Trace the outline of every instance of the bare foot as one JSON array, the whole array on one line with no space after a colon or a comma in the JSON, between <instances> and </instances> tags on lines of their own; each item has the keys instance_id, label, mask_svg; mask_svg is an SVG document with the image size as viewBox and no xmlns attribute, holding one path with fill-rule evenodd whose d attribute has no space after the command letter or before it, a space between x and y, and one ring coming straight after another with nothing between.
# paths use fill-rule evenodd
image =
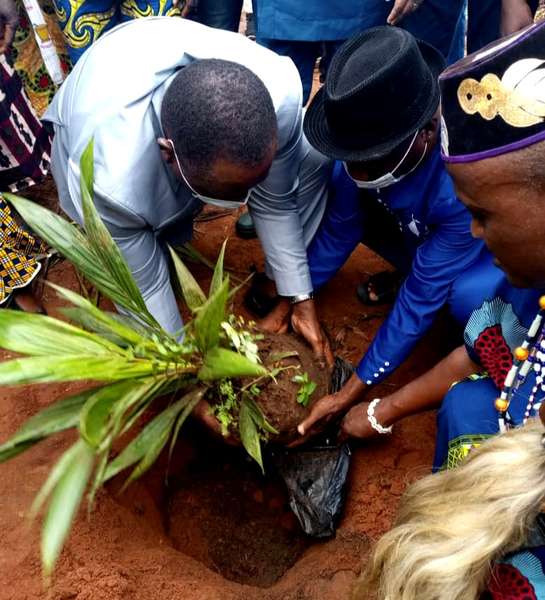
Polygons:
<instances>
[{"instance_id":1,"label":"bare foot","mask_svg":"<svg viewBox=\"0 0 545 600\"><path fill-rule=\"evenodd\" d=\"M21 310L25 312L31 313L46 314L42 304L40 300L33 295L32 292L25 290L16 290L13 294L13 301L17 307Z\"/></svg>"}]
</instances>

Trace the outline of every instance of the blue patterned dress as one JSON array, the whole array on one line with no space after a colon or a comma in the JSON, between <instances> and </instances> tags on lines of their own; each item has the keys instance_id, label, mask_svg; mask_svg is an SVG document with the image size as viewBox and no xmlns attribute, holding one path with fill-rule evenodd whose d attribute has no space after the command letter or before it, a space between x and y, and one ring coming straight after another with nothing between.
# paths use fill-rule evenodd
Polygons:
<instances>
[{"instance_id":1,"label":"blue patterned dress","mask_svg":"<svg viewBox=\"0 0 545 600\"><path fill-rule=\"evenodd\" d=\"M65 38L68 51L71 60L74 65L88 47L103 33L124 22L138 18L153 16L180 16L180 10L184 5L183 0L175 7L171 0L54 0L59 23Z\"/></svg>"},{"instance_id":2,"label":"blue patterned dress","mask_svg":"<svg viewBox=\"0 0 545 600\"><path fill-rule=\"evenodd\" d=\"M455 468L468 454L472 449L499 432L498 415L494 404L513 361L513 351L524 339L528 329L538 310L538 299L545 291L513 288L503 276L494 294L484 300L481 306L472 312L464 333L464 339L469 355L484 370L454 385L445 397L438 413L437 422L438 427L434 469ZM488 591L482 596L481 600L528 600L545 599L545 530L539 519L530 547L508 555L495 565ZM509 413L517 425L522 423L529 395L536 382L532 370L525 382L513 395L509 409Z\"/></svg>"}]
</instances>

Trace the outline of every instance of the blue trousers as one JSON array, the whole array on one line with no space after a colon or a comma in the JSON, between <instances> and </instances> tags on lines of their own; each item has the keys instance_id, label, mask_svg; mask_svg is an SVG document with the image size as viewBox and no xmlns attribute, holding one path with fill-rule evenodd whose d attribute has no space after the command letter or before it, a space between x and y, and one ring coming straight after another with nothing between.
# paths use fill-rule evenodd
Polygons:
<instances>
[{"instance_id":1,"label":"blue trousers","mask_svg":"<svg viewBox=\"0 0 545 600\"><path fill-rule=\"evenodd\" d=\"M199 0L198 9L198 15L197 20L203 24L212 27L237 32L239 28L243 0Z\"/></svg>"},{"instance_id":2,"label":"blue trousers","mask_svg":"<svg viewBox=\"0 0 545 600\"><path fill-rule=\"evenodd\" d=\"M452 62L462 57L464 45L465 28L458 25L466 0L425 0L421 7L413 14L405 18L400 25L418 38L428 42L442 52ZM322 40L310 41L266 39L259 34L259 15L257 15L257 42L282 55L289 56L294 62L299 71L303 86L303 105L307 102L312 86L313 70L316 59L322 55ZM369 7L359 30L385 24L393 3L382 0L367 0ZM325 41L326 54L330 57L344 40ZM329 59L322 66L325 73ZM477 0L486 3L493 0Z\"/></svg>"}]
</instances>

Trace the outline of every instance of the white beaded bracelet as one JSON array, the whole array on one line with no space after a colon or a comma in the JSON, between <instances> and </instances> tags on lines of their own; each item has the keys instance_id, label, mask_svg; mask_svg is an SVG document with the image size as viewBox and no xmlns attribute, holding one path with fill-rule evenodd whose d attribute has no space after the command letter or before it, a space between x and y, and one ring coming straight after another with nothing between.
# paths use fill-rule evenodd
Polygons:
<instances>
[{"instance_id":1,"label":"white beaded bracelet","mask_svg":"<svg viewBox=\"0 0 545 600\"><path fill-rule=\"evenodd\" d=\"M374 430L381 434L392 434L392 426L384 427L379 424L374 414L376 406L380 403L381 399L376 397L369 405L367 411L367 417L369 422Z\"/></svg>"}]
</instances>

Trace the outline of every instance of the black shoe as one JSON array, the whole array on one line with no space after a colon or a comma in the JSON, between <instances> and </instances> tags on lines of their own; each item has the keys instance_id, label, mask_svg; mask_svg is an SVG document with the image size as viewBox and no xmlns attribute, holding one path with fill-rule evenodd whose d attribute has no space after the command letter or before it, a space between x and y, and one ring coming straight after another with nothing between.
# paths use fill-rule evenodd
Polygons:
<instances>
[{"instance_id":1,"label":"black shoe","mask_svg":"<svg viewBox=\"0 0 545 600\"><path fill-rule=\"evenodd\" d=\"M248 212L244 212L239 218L236 223L235 227L237 236L243 239L253 239L257 237L256 230L251 216Z\"/></svg>"},{"instance_id":2,"label":"black shoe","mask_svg":"<svg viewBox=\"0 0 545 600\"><path fill-rule=\"evenodd\" d=\"M261 319L263 318L275 307L279 300L278 296L272 297L262 291L262 287L268 280L267 276L263 273L256 272L252 280L250 288L244 297L244 304L247 309L256 316Z\"/></svg>"}]
</instances>

